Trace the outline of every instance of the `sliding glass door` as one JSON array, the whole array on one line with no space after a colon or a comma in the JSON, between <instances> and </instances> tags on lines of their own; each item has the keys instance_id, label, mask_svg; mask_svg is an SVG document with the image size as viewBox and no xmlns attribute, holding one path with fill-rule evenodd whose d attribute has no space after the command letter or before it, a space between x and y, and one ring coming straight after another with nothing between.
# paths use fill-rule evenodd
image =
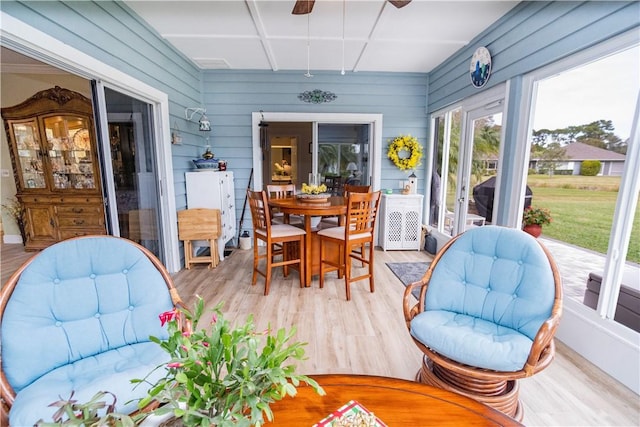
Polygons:
<instances>
[{"instance_id":1,"label":"sliding glass door","mask_svg":"<svg viewBox=\"0 0 640 427\"><path fill-rule=\"evenodd\" d=\"M157 167L158 163L153 131L153 110L152 105L106 87L94 88L99 99L104 99L106 118L106 133L100 129L103 179L103 186L107 195L107 211L109 232L114 235L124 237L139 243L163 260L164 255L159 203L160 197Z\"/></svg>"},{"instance_id":2,"label":"sliding glass door","mask_svg":"<svg viewBox=\"0 0 640 427\"><path fill-rule=\"evenodd\" d=\"M433 158L429 223L440 233L447 236L454 236L469 228L494 223L493 212L497 204L497 181L499 177L499 162L501 149L504 86L502 85L469 99L460 104L438 112L433 115L434 149Z\"/></svg>"},{"instance_id":3,"label":"sliding glass door","mask_svg":"<svg viewBox=\"0 0 640 427\"><path fill-rule=\"evenodd\" d=\"M375 166L375 162L380 162L382 141L381 136L382 116L377 114L274 113L261 112L253 114L253 164L255 181L251 187L263 190L267 184L283 181L294 183L298 188L309 179L309 174L319 174L324 182L330 182L333 192L342 193L343 184L370 185L374 188L380 188L380 177L375 171L381 168Z\"/></svg>"}]
</instances>

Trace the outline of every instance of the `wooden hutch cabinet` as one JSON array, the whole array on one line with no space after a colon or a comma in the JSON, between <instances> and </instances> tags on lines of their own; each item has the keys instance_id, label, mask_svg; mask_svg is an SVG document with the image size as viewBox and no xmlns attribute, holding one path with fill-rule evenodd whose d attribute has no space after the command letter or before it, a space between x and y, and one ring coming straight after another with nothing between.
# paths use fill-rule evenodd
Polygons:
<instances>
[{"instance_id":1,"label":"wooden hutch cabinet","mask_svg":"<svg viewBox=\"0 0 640 427\"><path fill-rule=\"evenodd\" d=\"M91 234L106 234L104 207L101 188L91 101L80 94L57 86L37 93L22 103L1 110L10 147L11 158L17 189L17 197L25 209L25 250L41 250L58 241L77 236Z\"/></svg>"}]
</instances>

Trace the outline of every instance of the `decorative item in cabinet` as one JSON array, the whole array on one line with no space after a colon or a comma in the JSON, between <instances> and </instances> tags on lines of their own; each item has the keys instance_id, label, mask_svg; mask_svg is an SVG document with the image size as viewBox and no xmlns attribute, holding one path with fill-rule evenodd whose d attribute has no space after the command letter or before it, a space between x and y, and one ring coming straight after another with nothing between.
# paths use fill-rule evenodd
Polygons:
<instances>
[{"instance_id":1,"label":"decorative item in cabinet","mask_svg":"<svg viewBox=\"0 0 640 427\"><path fill-rule=\"evenodd\" d=\"M25 249L30 250L41 249L69 237L86 234L106 234L104 209L100 185L92 107L90 100L81 94L57 86L37 93L20 104L1 109L8 139L18 198L25 205ZM91 214L78 214L75 220L71 218L74 208Z\"/></svg>"}]
</instances>

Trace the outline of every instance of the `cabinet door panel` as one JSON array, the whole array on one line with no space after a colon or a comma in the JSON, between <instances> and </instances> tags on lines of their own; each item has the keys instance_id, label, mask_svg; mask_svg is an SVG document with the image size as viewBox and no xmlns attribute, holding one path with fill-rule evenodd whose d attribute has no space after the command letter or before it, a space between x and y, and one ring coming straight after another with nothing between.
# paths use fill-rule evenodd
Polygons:
<instances>
[{"instance_id":1,"label":"cabinet door panel","mask_svg":"<svg viewBox=\"0 0 640 427\"><path fill-rule=\"evenodd\" d=\"M36 119L21 122L15 121L9 123L9 135L13 142L13 147L15 150L14 157L17 163L16 167L17 177L19 182L18 185L26 190L33 189L42 189L46 187L45 173L43 164L42 153L38 133L38 127Z\"/></svg>"},{"instance_id":2,"label":"cabinet door panel","mask_svg":"<svg viewBox=\"0 0 640 427\"><path fill-rule=\"evenodd\" d=\"M26 233L28 237L27 249L37 249L45 247L53 243L58 240L54 219L54 211L51 206L43 205L25 205L25 209L27 218L25 222L26 228Z\"/></svg>"}]
</instances>

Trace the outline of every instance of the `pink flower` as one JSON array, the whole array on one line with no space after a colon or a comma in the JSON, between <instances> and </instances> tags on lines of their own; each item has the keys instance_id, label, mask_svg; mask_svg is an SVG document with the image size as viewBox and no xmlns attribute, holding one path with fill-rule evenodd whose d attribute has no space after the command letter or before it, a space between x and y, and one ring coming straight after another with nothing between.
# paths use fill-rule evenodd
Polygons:
<instances>
[{"instance_id":1,"label":"pink flower","mask_svg":"<svg viewBox=\"0 0 640 427\"><path fill-rule=\"evenodd\" d=\"M182 363L178 362L172 362L167 364L167 367L172 368L178 368L182 367Z\"/></svg>"},{"instance_id":2,"label":"pink flower","mask_svg":"<svg viewBox=\"0 0 640 427\"><path fill-rule=\"evenodd\" d=\"M204 347L209 347L209 343L205 341L203 341L202 344Z\"/></svg>"},{"instance_id":3,"label":"pink flower","mask_svg":"<svg viewBox=\"0 0 640 427\"><path fill-rule=\"evenodd\" d=\"M165 312L159 315L159 318L161 322L161 326L163 326L168 322L173 320L177 317L178 313L177 309L174 308L173 310Z\"/></svg>"},{"instance_id":4,"label":"pink flower","mask_svg":"<svg viewBox=\"0 0 640 427\"><path fill-rule=\"evenodd\" d=\"M182 336L185 337L189 337L191 336L191 332L190 331L186 331L182 333Z\"/></svg>"},{"instance_id":5,"label":"pink flower","mask_svg":"<svg viewBox=\"0 0 640 427\"><path fill-rule=\"evenodd\" d=\"M215 324L217 322L218 318L216 313L213 313L212 320L211 319L211 324Z\"/></svg>"},{"instance_id":6,"label":"pink flower","mask_svg":"<svg viewBox=\"0 0 640 427\"><path fill-rule=\"evenodd\" d=\"M188 347L187 349L186 345L181 345L181 349L186 352L187 350L188 352Z\"/></svg>"}]
</instances>

